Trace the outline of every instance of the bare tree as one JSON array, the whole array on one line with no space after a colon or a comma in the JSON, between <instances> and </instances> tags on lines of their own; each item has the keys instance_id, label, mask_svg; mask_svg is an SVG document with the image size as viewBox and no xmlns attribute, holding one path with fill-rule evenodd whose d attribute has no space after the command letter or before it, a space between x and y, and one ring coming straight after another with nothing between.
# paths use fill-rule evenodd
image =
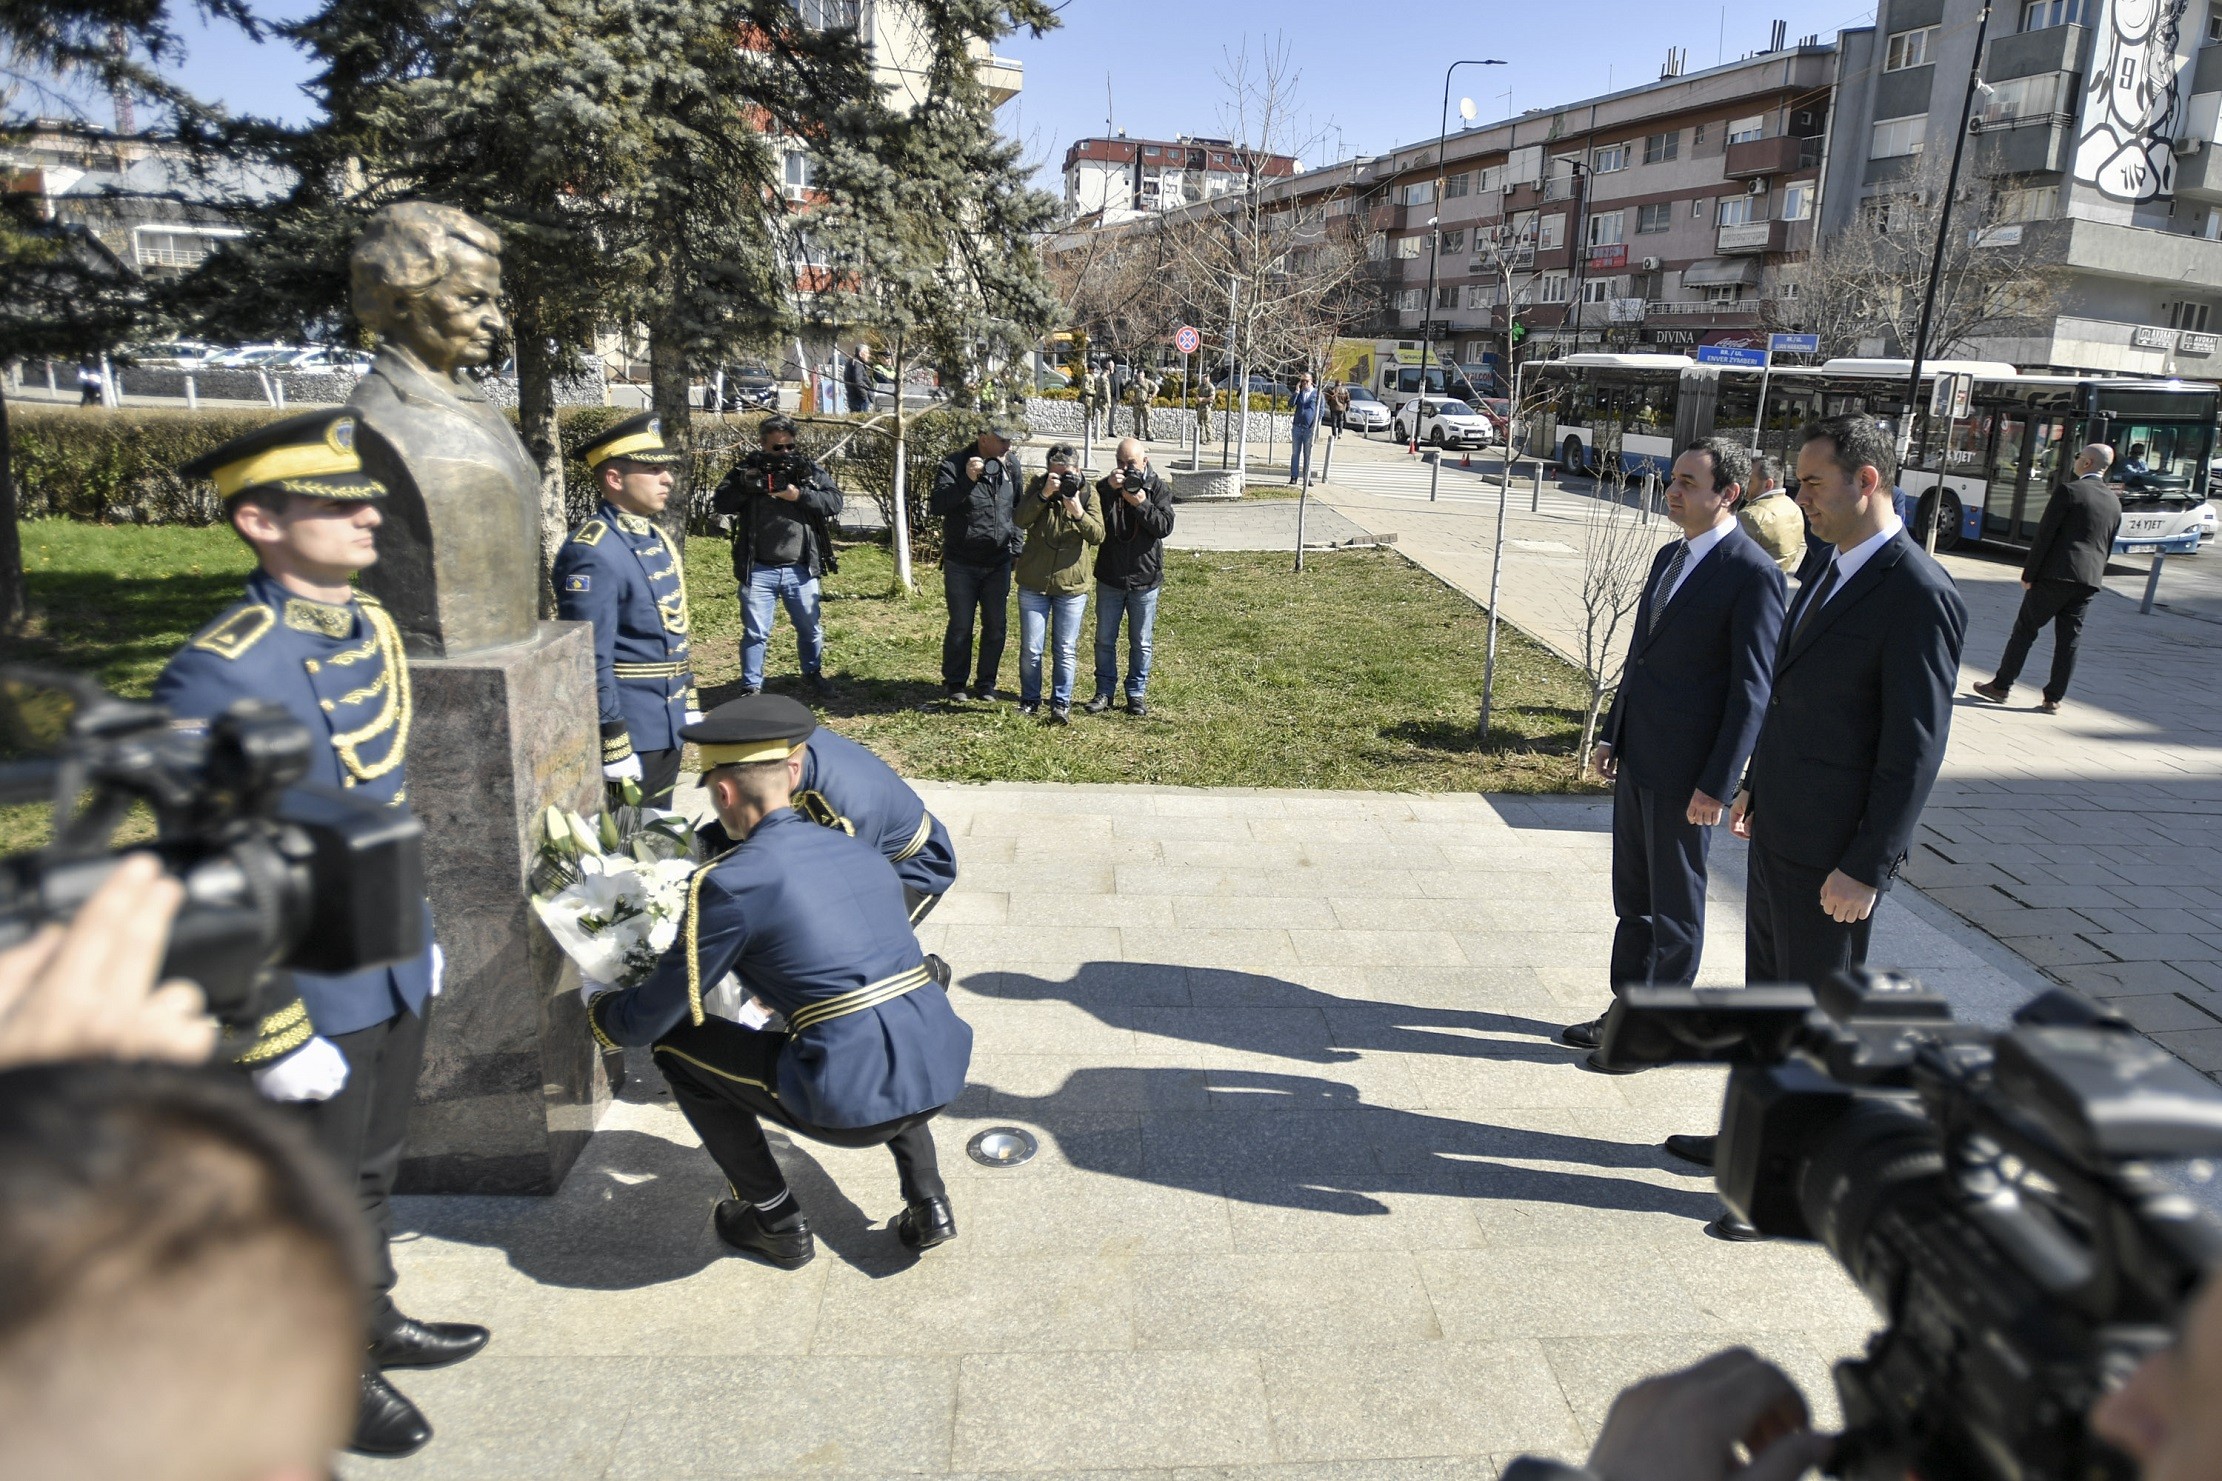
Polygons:
<instances>
[{"instance_id":1,"label":"bare tree","mask_svg":"<svg viewBox=\"0 0 2222 1481\"><path fill-rule=\"evenodd\" d=\"M1586 774L1603 706L1618 684L1627 657L1626 629L1638 605L1650 562L1658 544L1651 526L1622 504L1617 494L1625 490L1625 479L1615 477L1615 498L1595 497L1589 501L1583 516L1584 547L1581 595L1584 615L1581 658L1590 693L1576 766L1577 778Z\"/></svg>"}]
</instances>

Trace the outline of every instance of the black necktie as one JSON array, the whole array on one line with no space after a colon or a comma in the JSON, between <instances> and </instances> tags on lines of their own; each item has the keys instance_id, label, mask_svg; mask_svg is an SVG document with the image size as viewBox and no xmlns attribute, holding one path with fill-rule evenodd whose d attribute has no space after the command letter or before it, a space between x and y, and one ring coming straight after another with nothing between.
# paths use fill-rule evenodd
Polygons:
<instances>
[{"instance_id":1,"label":"black necktie","mask_svg":"<svg viewBox=\"0 0 2222 1481\"><path fill-rule=\"evenodd\" d=\"M1838 564L1832 560L1802 610L1791 640L1793 645L1814 616L1832 592L1838 576Z\"/></svg>"},{"instance_id":2,"label":"black necktie","mask_svg":"<svg viewBox=\"0 0 2222 1481\"><path fill-rule=\"evenodd\" d=\"M1650 615L1650 627L1654 630L1661 619L1666 602L1673 591L1685 564L1689 547L1687 539L1677 543L1655 590Z\"/></svg>"}]
</instances>

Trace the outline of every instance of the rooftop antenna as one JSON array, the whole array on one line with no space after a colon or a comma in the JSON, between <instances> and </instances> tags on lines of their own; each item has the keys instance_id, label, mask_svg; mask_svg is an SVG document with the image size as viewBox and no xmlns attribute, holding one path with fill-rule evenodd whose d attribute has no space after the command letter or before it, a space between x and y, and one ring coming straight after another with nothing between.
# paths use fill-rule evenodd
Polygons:
<instances>
[{"instance_id":1,"label":"rooftop antenna","mask_svg":"<svg viewBox=\"0 0 2222 1481\"><path fill-rule=\"evenodd\" d=\"M1114 117L1111 74L1107 70L1106 77L1106 137L1117 137L1113 126Z\"/></svg>"},{"instance_id":2,"label":"rooftop antenna","mask_svg":"<svg viewBox=\"0 0 2222 1481\"><path fill-rule=\"evenodd\" d=\"M1787 37L1787 20L1777 19L1772 22L1769 51L1778 52L1785 48Z\"/></svg>"}]
</instances>

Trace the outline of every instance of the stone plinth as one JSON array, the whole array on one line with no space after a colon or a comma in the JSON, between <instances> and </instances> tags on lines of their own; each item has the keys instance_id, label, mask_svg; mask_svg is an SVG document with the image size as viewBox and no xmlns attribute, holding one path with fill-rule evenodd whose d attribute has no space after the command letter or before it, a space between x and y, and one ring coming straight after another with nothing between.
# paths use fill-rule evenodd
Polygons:
<instances>
[{"instance_id":1,"label":"stone plinth","mask_svg":"<svg viewBox=\"0 0 2222 1481\"><path fill-rule=\"evenodd\" d=\"M402 1191L494 1194L553 1193L592 1131L610 1093L577 997L578 972L539 924L527 901L526 878L533 857L535 818L551 803L591 813L599 808L601 782L591 629L584 623L541 622L529 641L463 658L412 660L415 714L409 750L409 801L425 825L428 892L446 962L445 988L432 1012L430 1038L400 1175Z\"/></svg>"},{"instance_id":2,"label":"stone plinth","mask_svg":"<svg viewBox=\"0 0 2222 1481\"><path fill-rule=\"evenodd\" d=\"M1176 464L1164 470L1175 503L1238 501L1243 495L1243 478L1241 470L1232 467L1224 469L1208 466L1200 469L1188 464Z\"/></svg>"}]
</instances>

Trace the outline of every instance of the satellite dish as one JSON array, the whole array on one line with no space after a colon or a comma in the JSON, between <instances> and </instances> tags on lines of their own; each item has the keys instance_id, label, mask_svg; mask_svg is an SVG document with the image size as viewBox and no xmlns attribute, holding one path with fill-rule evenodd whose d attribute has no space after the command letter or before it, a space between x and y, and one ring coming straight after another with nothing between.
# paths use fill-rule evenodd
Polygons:
<instances>
[{"instance_id":1,"label":"satellite dish","mask_svg":"<svg viewBox=\"0 0 2222 1481\"><path fill-rule=\"evenodd\" d=\"M1478 109L1473 99L1469 97L1461 97L1459 104L1459 114L1462 119L1468 122L1474 121L1478 114Z\"/></svg>"}]
</instances>

